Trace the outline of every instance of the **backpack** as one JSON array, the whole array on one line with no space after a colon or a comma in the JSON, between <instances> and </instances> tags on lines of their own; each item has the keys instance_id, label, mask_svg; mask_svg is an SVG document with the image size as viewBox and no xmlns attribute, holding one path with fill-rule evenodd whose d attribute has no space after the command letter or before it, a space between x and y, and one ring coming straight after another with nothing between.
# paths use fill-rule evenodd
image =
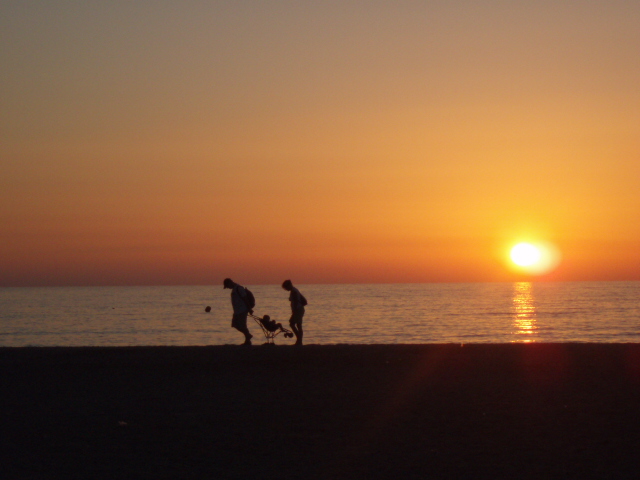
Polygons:
<instances>
[{"instance_id":1,"label":"backpack","mask_svg":"<svg viewBox=\"0 0 640 480\"><path fill-rule=\"evenodd\" d=\"M244 287L246 296L245 294L244 300L248 308L251 310L254 308L256 303L255 298L253 294L248 288Z\"/></svg>"}]
</instances>

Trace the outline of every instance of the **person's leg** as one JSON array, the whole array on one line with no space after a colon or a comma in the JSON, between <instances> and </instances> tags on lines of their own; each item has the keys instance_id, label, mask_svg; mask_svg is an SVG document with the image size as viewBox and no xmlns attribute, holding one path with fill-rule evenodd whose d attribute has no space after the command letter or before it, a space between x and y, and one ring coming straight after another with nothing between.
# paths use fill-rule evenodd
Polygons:
<instances>
[{"instance_id":1,"label":"person's leg","mask_svg":"<svg viewBox=\"0 0 640 480\"><path fill-rule=\"evenodd\" d=\"M251 340L252 336L249 331L246 325L245 324L244 328L241 327L236 329L239 331L245 336L245 340L244 345L251 345Z\"/></svg>"},{"instance_id":2,"label":"person's leg","mask_svg":"<svg viewBox=\"0 0 640 480\"><path fill-rule=\"evenodd\" d=\"M293 332L296 337L295 345L302 345L303 334L302 325L302 317L305 312L294 312L291 317L290 321L290 325Z\"/></svg>"},{"instance_id":3,"label":"person's leg","mask_svg":"<svg viewBox=\"0 0 640 480\"><path fill-rule=\"evenodd\" d=\"M235 328L245 336L245 340L244 345L251 345L251 340L252 336L249 331L247 325L247 318L248 314L234 314L232 325Z\"/></svg>"},{"instance_id":4,"label":"person's leg","mask_svg":"<svg viewBox=\"0 0 640 480\"><path fill-rule=\"evenodd\" d=\"M289 324L290 324L291 331L292 331L296 338L296 344L299 344L299 333L297 324L292 319Z\"/></svg>"},{"instance_id":5,"label":"person's leg","mask_svg":"<svg viewBox=\"0 0 640 480\"><path fill-rule=\"evenodd\" d=\"M293 318L289 321L289 325L291 330L295 335L297 339L298 334L297 331L297 326Z\"/></svg>"}]
</instances>

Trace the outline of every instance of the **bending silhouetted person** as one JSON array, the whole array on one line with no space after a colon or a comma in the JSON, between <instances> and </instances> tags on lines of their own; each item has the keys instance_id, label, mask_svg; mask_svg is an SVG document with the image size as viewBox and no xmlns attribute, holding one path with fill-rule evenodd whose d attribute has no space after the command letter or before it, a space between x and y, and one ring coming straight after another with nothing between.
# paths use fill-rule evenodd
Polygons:
<instances>
[{"instance_id":1,"label":"bending silhouetted person","mask_svg":"<svg viewBox=\"0 0 640 480\"><path fill-rule=\"evenodd\" d=\"M291 304L291 308L292 314L289 323L292 330L296 338L295 345L302 345L303 337L303 330L302 323L306 304L307 306L307 300L292 283L291 280L285 280L282 285L282 288L290 292L289 300Z\"/></svg>"},{"instance_id":2,"label":"bending silhouetted person","mask_svg":"<svg viewBox=\"0 0 640 480\"><path fill-rule=\"evenodd\" d=\"M245 341L243 345L251 345L251 340L252 336L249 331L247 325L247 318L249 313L253 313L253 311L248 305L248 296L245 287L244 287L234 282L229 277L223 280L224 289L228 288L231 289L231 301L233 309L233 314L231 326L245 335Z\"/></svg>"}]
</instances>

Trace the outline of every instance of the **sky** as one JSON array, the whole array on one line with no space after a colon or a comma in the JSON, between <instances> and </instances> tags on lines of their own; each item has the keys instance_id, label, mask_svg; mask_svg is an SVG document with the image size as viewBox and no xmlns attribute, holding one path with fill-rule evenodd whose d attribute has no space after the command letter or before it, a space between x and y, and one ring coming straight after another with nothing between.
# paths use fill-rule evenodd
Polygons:
<instances>
[{"instance_id":1,"label":"sky","mask_svg":"<svg viewBox=\"0 0 640 480\"><path fill-rule=\"evenodd\" d=\"M549 242L562 257L554 270L534 278L541 281L640 280L640 2L628 0L542 1L301 1L0 1L0 286L93 285L210 285L230 277L242 284L307 283L394 283L514 281L531 279L509 262L509 249L519 241Z\"/></svg>"}]
</instances>

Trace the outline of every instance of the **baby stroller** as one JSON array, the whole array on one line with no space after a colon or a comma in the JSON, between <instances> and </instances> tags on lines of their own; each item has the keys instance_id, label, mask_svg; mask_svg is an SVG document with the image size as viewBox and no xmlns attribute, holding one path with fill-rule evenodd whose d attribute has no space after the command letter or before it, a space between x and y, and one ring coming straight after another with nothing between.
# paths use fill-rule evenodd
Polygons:
<instances>
[{"instance_id":1,"label":"baby stroller","mask_svg":"<svg viewBox=\"0 0 640 480\"><path fill-rule=\"evenodd\" d=\"M270 319L269 315L264 315L262 318L251 314L250 315L256 322L261 328L267 340L266 344L274 344L274 338L282 332L286 338L291 338L294 336L292 332L284 328L282 324Z\"/></svg>"}]
</instances>

